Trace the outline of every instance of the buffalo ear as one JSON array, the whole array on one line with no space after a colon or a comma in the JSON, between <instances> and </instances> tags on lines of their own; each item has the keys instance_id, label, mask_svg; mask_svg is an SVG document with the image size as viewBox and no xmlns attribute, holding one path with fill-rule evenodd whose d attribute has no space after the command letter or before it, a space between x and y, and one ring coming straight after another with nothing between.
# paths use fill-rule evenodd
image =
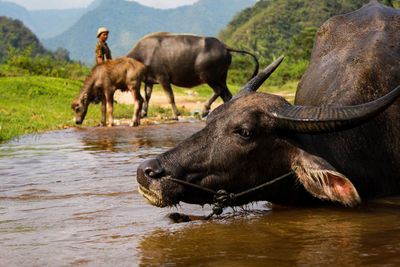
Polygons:
<instances>
[{"instance_id":1,"label":"buffalo ear","mask_svg":"<svg viewBox=\"0 0 400 267\"><path fill-rule=\"evenodd\" d=\"M355 206L361 203L361 199L357 191L354 186L350 181L350 180L340 173L335 170L331 165L322 158L314 156L302 151L301 155L298 156L296 161L292 165L292 169L297 176L298 179L308 192L317 198L339 202L347 206Z\"/></svg>"}]
</instances>

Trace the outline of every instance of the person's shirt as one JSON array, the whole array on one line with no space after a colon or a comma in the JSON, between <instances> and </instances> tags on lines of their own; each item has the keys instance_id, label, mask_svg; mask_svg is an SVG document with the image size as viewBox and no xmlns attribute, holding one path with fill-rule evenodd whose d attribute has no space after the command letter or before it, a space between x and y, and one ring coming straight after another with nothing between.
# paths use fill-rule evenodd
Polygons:
<instances>
[{"instance_id":1,"label":"person's shirt","mask_svg":"<svg viewBox=\"0 0 400 267\"><path fill-rule=\"evenodd\" d=\"M106 42L99 40L96 46L95 52L96 56L95 60L97 63L97 58L101 58L103 61L112 59L111 54L111 52Z\"/></svg>"}]
</instances>

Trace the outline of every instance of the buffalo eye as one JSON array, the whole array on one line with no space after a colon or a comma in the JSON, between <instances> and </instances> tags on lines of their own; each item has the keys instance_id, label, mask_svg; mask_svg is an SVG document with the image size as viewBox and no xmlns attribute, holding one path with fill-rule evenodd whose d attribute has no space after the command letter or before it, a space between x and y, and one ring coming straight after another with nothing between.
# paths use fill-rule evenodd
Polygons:
<instances>
[{"instance_id":1,"label":"buffalo eye","mask_svg":"<svg viewBox=\"0 0 400 267\"><path fill-rule=\"evenodd\" d=\"M249 130L241 128L242 129L238 129L234 131L234 133L244 139L248 139L250 138L252 134Z\"/></svg>"}]
</instances>

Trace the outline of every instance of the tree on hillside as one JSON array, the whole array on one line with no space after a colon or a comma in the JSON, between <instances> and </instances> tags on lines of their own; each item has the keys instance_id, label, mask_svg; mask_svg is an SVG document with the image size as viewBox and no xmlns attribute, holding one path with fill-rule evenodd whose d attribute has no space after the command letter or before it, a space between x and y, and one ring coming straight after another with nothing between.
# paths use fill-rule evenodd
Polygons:
<instances>
[{"instance_id":1,"label":"tree on hillside","mask_svg":"<svg viewBox=\"0 0 400 267\"><path fill-rule=\"evenodd\" d=\"M42 54L46 52L46 50L40 43L38 39L28 28L24 26L22 22L16 19L11 19L4 16L0 16L0 60L1 62L8 53L10 46L19 49L23 50L32 45L32 55Z\"/></svg>"},{"instance_id":2,"label":"tree on hillside","mask_svg":"<svg viewBox=\"0 0 400 267\"><path fill-rule=\"evenodd\" d=\"M59 47L53 54L54 59L60 61L70 61L69 52L69 51L63 48Z\"/></svg>"},{"instance_id":3,"label":"tree on hillside","mask_svg":"<svg viewBox=\"0 0 400 267\"><path fill-rule=\"evenodd\" d=\"M11 53L18 54L23 52L21 51L29 51L29 57L43 56L47 56L53 59L60 61L70 61L69 54L67 50L63 48L58 48L54 53L44 48L35 34L32 33L20 20L8 18L4 16L0 16L0 62L5 60Z\"/></svg>"},{"instance_id":4,"label":"tree on hillside","mask_svg":"<svg viewBox=\"0 0 400 267\"><path fill-rule=\"evenodd\" d=\"M388 6L395 8L400 8L400 0L383 0L382 3Z\"/></svg>"},{"instance_id":5,"label":"tree on hillside","mask_svg":"<svg viewBox=\"0 0 400 267\"><path fill-rule=\"evenodd\" d=\"M304 29L300 32L300 33L294 36L291 44L289 48L288 56L290 60L296 61L301 60L309 60L311 55L312 50L315 36L317 31L317 27L308 27Z\"/></svg>"},{"instance_id":6,"label":"tree on hillside","mask_svg":"<svg viewBox=\"0 0 400 267\"><path fill-rule=\"evenodd\" d=\"M252 7L246 9L235 16L228 25L226 29L220 32L218 36L220 40L229 45L239 48L249 50L255 53L262 59L270 60L282 54L287 54L295 36L308 27L320 27L326 20L335 15L347 13L355 10L359 8L370 1L370 0L300 0L261 0Z\"/></svg>"},{"instance_id":7,"label":"tree on hillside","mask_svg":"<svg viewBox=\"0 0 400 267\"><path fill-rule=\"evenodd\" d=\"M369 0L259 0L255 5L240 12L231 20L226 28L219 33L218 38L229 46L249 51L255 53L258 57L261 66L265 66L282 54L286 55L286 58L282 65L269 80L270 83L281 84L289 80L295 79L299 79L307 67L310 57L316 32L319 27L326 21L333 16L347 13L357 10L371 1ZM240 83L246 82L244 78L250 75L252 61L244 56L234 55L230 69L230 73L235 75L228 75L228 80ZM400 0L381 0L380 2L397 8Z\"/></svg>"}]
</instances>

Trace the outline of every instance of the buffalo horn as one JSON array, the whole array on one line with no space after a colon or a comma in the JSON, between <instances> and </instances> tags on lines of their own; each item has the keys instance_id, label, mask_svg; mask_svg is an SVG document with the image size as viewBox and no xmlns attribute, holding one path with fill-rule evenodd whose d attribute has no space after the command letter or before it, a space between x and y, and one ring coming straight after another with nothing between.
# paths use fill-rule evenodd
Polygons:
<instances>
[{"instance_id":1,"label":"buffalo horn","mask_svg":"<svg viewBox=\"0 0 400 267\"><path fill-rule=\"evenodd\" d=\"M397 86L396 88L387 94L373 101L359 105L339 107L334 107L328 106L324 107L304 106L287 105L278 112L271 115L277 120L278 127L295 131L308 133L313 132L326 132L333 131L353 126L366 120L378 114L390 105L400 94L400 86Z\"/></svg>"},{"instance_id":2,"label":"buffalo horn","mask_svg":"<svg viewBox=\"0 0 400 267\"><path fill-rule=\"evenodd\" d=\"M233 97L237 98L247 93L251 92L255 92L261 85L274 71L280 64L284 58L284 55L282 55L253 78Z\"/></svg>"}]
</instances>

